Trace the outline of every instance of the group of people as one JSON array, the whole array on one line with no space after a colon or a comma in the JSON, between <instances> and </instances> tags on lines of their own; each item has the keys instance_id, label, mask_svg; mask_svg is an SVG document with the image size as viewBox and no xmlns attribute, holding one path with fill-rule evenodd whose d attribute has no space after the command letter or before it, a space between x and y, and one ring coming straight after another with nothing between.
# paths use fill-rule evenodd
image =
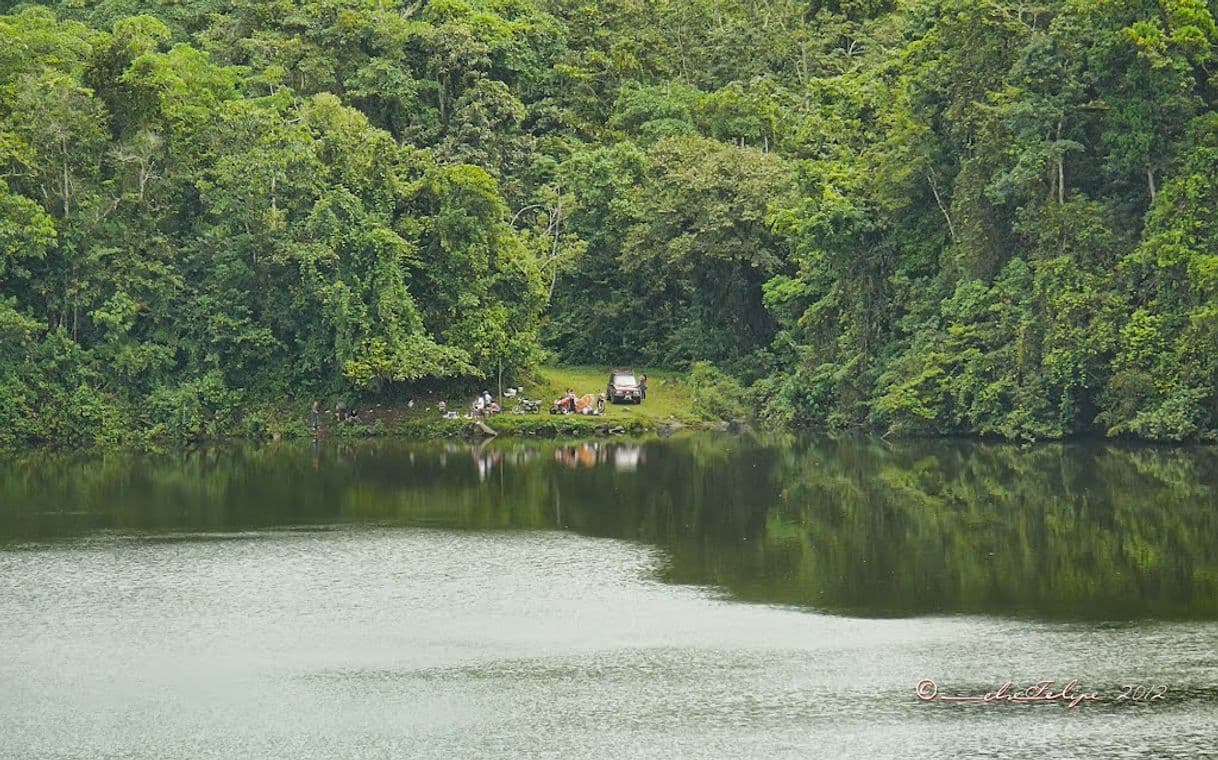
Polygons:
<instances>
[{"instance_id":1,"label":"group of people","mask_svg":"<svg viewBox=\"0 0 1218 760\"><path fill-rule=\"evenodd\" d=\"M336 406L334 412L336 422L348 422L353 423L359 421L359 411L354 407L347 407L345 403L339 402ZM310 411L310 421L312 430L315 434L319 431L322 412L320 401L315 400ZM329 414L329 409L324 412Z\"/></svg>"},{"instance_id":2,"label":"group of people","mask_svg":"<svg viewBox=\"0 0 1218 760\"><path fill-rule=\"evenodd\" d=\"M501 408L489 392L484 390L482 394L476 395L473 401L472 408L474 415L479 417L486 416L500 412Z\"/></svg>"},{"instance_id":3,"label":"group of people","mask_svg":"<svg viewBox=\"0 0 1218 760\"><path fill-rule=\"evenodd\" d=\"M578 398L572 388L567 388L562 398L556 404L570 412L583 411L587 413L601 412L604 408L605 400L604 394L598 394L595 398L595 405L588 404L586 409L579 409ZM489 391L484 390L481 394L476 395L471 405L473 416L483 417L500 412L501 408ZM357 410L353 407L348 408L341 401L335 408L335 419L340 422L355 422L359 419ZM320 427L322 411L320 401L314 401L310 413L311 428L316 433ZM647 375L640 376L639 384L642 397L646 399L647 383ZM438 406L441 416L455 416L455 413L450 413L445 402L441 401ZM515 392L506 395L514 395L523 391L522 389L509 389ZM408 405L413 408L414 404L411 400Z\"/></svg>"},{"instance_id":4,"label":"group of people","mask_svg":"<svg viewBox=\"0 0 1218 760\"><path fill-rule=\"evenodd\" d=\"M556 400L551 412L558 411L565 413L594 414L600 414L604 412L606 400L604 394L586 394L582 396L577 396L572 388L568 388L562 397Z\"/></svg>"}]
</instances>

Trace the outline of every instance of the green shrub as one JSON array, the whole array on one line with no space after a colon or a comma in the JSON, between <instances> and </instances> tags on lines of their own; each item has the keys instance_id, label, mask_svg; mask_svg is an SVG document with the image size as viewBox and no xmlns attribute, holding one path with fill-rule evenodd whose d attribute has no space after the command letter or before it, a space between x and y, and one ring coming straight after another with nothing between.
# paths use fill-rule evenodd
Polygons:
<instances>
[{"instance_id":1,"label":"green shrub","mask_svg":"<svg viewBox=\"0 0 1218 760\"><path fill-rule=\"evenodd\" d=\"M182 442L196 441L221 437L233 431L239 415L240 393L228 388L219 372L211 371L197 379L174 386L162 386L152 393L146 402L148 433L152 438L166 438Z\"/></svg>"},{"instance_id":2,"label":"green shrub","mask_svg":"<svg viewBox=\"0 0 1218 760\"><path fill-rule=\"evenodd\" d=\"M751 418L748 392L739 381L707 362L697 362L692 365L687 382L693 407L696 413L706 418L737 421Z\"/></svg>"}]
</instances>

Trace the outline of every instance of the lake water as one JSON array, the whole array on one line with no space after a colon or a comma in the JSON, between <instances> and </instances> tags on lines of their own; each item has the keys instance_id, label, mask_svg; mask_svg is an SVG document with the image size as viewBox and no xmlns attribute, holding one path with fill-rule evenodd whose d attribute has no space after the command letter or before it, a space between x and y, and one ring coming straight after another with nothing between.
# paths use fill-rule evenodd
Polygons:
<instances>
[{"instance_id":1,"label":"lake water","mask_svg":"<svg viewBox=\"0 0 1218 760\"><path fill-rule=\"evenodd\" d=\"M890 443L874 439L803 440L700 435L639 443L341 444L232 447L168 456L38 454L0 463L0 758L33 758L882 757L1025 756L1127 758L1218 756L1218 452L1210 448L1154 448L1091 444L1021 447L944 442ZM1002 685L1075 679L1098 698L1070 709L1058 703L919 702L914 687L931 678L942 695L981 695ZM1158 701L1117 700L1126 685L1147 685Z\"/></svg>"}]
</instances>

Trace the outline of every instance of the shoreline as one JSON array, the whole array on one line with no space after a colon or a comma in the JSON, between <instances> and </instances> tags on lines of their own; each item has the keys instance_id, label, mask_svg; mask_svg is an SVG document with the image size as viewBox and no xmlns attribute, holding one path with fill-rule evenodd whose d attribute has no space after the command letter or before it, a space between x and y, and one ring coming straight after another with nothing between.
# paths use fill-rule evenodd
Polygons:
<instances>
[{"instance_id":1,"label":"shoreline","mask_svg":"<svg viewBox=\"0 0 1218 760\"><path fill-rule=\"evenodd\" d=\"M367 421L337 423L331 415L315 434L307 419L270 423L256 432L239 430L182 440L163 437L148 437L135 430L127 440L80 443L45 441L26 446L0 447L0 458L40 452L89 454L108 450L149 453L184 452L220 445L264 444L291 441L341 442L383 440L414 442L462 440L471 444L496 440L589 442L616 438L665 437L693 433L786 433L794 435L860 436L891 444L933 441L1027 448L1089 443L1110 446L1176 450L1217 447L1214 441L1160 441L1136 438L1096 436L1075 436L1029 441L961 435L884 435L879 430L773 429L748 421L680 418L638 417L626 419L594 415L551 415L544 411L539 414L500 413L480 420L464 416L453 419L413 414L388 423L383 416ZM259 411L275 420L287 419L264 408ZM493 432L474 430L480 421ZM391 414L397 407L381 407Z\"/></svg>"},{"instance_id":2,"label":"shoreline","mask_svg":"<svg viewBox=\"0 0 1218 760\"><path fill-rule=\"evenodd\" d=\"M752 428L748 423L717 420L614 418L603 415L582 415L519 414L504 412L486 417L428 418L411 417L388 425L378 419L368 423L332 423L322 426L316 435L311 430L301 434L283 434L271 438L315 438L319 440L362 438L397 438L405 440L520 438L554 439L563 438L595 439L619 436L657 435L664 437L682 431L725 432Z\"/></svg>"},{"instance_id":3,"label":"shoreline","mask_svg":"<svg viewBox=\"0 0 1218 760\"><path fill-rule=\"evenodd\" d=\"M108 450L155 452L184 451L224 444L261 444L285 441L318 441L397 440L415 442L447 440L482 441L501 439L520 440L568 440L587 441L652 435L666 437L682 432L736 432L754 429L749 423L679 417L562 414L502 412L481 418L463 415L454 419L427 412L410 412L402 405L379 405L365 410L358 421L336 421L333 411L323 414L319 430L313 431L307 414L285 413L283 406L255 408L243 416L244 423L224 426L213 433L184 439L154 435L133 428L122 440L82 442L40 441L26 446L0 447L0 457L36 452L61 453L68 452L87 453ZM304 404L295 403L291 409L306 408Z\"/></svg>"},{"instance_id":4,"label":"shoreline","mask_svg":"<svg viewBox=\"0 0 1218 760\"><path fill-rule=\"evenodd\" d=\"M527 397L543 401L537 413L522 413L513 398L502 399L509 408L486 418L474 418L459 399L465 392L433 393L390 401L367 398L352 403L359 416L350 422L337 420L340 399L323 397L318 433L311 429L310 410L314 398L264 399L224 410L205 409L177 434L132 413L104 437L93 439L39 439L0 446L0 457L36 451L85 453L109 449L161 452L229 444L319 440L399 439L404 441L513 439L594 441L619 436L669 436L679 432L747 432L870 436L886 442L944 440L992 445L1027 446L1086 442L1166 448L1214 447L1215 440L1168 441L1092 434L1041 439L1033 441L963 434L897 433L871 428L832 429L775 427L754 419L726 420L708 414L680 373L651 369L653 383L642 405L609 405L600 415L550 414L548 402L568 386L586 390L602 380L601 367L542 367L526 378ZM456 420L440 416L439 402L448 401L448 411L461 411ZM490 429L477 428L479 422Z\"/></svg>"}]
</instances>

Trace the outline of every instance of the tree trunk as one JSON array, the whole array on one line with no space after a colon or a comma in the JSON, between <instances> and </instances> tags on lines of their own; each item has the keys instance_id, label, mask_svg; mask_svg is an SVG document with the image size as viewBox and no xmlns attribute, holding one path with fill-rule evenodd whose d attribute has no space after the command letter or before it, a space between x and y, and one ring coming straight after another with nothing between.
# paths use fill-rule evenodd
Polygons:
<instances>
[{"instance_id":1,"label":"tree trunk","mask_svg":"<svg viewBox=\"0 0 1218 760\"><path fill-rule=\"evenodd\" d=\"M1059 205L1064 205L1064 153L1059 153L1057 164L1057 171L1058 197ZM1057 139L1060 144L1062 129L1062 121L1059 119L1057 126Z\"/></svg>"},{"instance_id":2,"label":"tree trunk","mask_svg":"<svg viewBox=\"0 0 1218 760\"><path fill-rule=\"evenodd\" d=\"M1153 168L1148 166L1146 170L1150 199L1152 203L1155 201L1157 192Z\"/></svg>"},{"instance_id":3,"label":"tree trunk","mask_svg":"<svg viewBox=\"0 0 1218 760\"><path fill-rule=\"evenodd\" d=\"M70 216L70 178L68 162L65 154L62 171L63 201L63 212L65 220Z\"/></svg>"},{"instance_id":4,"label":"tree trunk","mask_svg":"<svg viewBox=\"0 0 1218 760\"><path fill-rule=\"evenodd\" d=\"M937 204L947 223L951 240L954 243L958 241L952 220L949 213L942 200L932 176L928 174L927 179Z\"/></svg>"},{"instance_id":5,"label":"tree trunk","mask_svg":"<svg viewBox=\"0 0 1218 760\"><path fill-rule=\"evenodd\" d=\"M559 257L561 248L560 239L560 233L562 218L562 204L560 199L557 204L554 214L553 231L554 236L552 244L551 257L550 263L553 269L551 282L547 299L547 303L551 301L556 284L559 267Z\"/></svg>"}]
</instances>

